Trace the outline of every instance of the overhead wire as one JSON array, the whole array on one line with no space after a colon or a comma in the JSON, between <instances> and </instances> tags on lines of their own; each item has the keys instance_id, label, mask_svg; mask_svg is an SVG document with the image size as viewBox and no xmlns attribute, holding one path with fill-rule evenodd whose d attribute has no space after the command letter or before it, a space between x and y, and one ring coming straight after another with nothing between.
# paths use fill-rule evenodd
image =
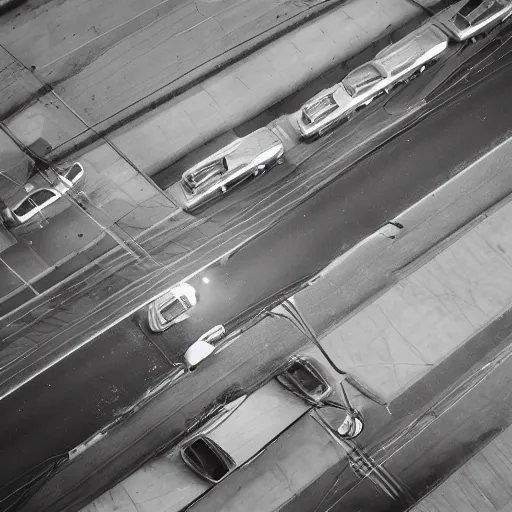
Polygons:
<instances>
[{"instance_id":1,"label":"overhead wire","mask_svg":"<svg viewBox=\"0 0 512 512\"><path fill-rule=\"evenodd\" d=\"M274 311L266 311L267 315L284 319L293 325L313 343L321 352L333 369L339 374L345 376L347 381L364 396L378 404L388 408L388 403L383 400L365 386L359 382L347 372L338 367L321 344L317 336L309 327L293 304L287 299L280 304L290 316ZM340 383L344 398L351 404L342 383Z\"/></svg>"}]
</instances>

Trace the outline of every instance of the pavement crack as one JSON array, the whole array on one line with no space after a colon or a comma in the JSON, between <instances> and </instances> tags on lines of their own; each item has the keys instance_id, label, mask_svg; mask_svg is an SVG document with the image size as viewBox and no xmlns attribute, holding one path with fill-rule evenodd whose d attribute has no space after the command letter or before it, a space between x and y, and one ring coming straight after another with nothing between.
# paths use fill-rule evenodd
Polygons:
<instances>
[{"instance_id":1,"label":"pavement crack","mask_svg":"<svg viewBox=\"0 0 512 512\"><path fill-rule=\"evenodd\" d=\"M425 360L423 356L413 344L409 342L405 336L400 332L379 304L378 308L382 314L386 319L391 327L400 337L411 349L414 354L426 365L429 364ZM391 357L391 352L388 345L388 351Z\"/></svg>"},{"instance_id":2,"label":"pavement crack","mask_svg":"<svg viewBox=\"0 0 512 512\"><path fill-rule=\"evenodd\" d=\"M502 252L491 244L491 243L475 230L474 232L477 237L482 241L483 241L486 246L504 262L507 266L512 267L512 262L506 258Z\"/></svg>"}]
</instances>

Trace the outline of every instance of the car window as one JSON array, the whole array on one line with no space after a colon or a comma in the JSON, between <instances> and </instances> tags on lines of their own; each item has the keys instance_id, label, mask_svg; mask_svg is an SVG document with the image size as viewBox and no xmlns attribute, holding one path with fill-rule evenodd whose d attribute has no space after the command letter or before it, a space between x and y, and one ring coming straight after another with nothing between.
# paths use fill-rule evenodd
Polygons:
<instances>
[{"instance_id":1,"label":"car window","mask_svg":"<svg viewBox=\"0 0 512 512\"><path fill-rule=\"evenodd\" d=\"M298 363L294 363L288 370L289 374L300 383L308 394L312 396L319 396L327 391L327 385L319 379L317 375L316 375L302 364Z\"/></svg>"},{"instance_id":2,"label":"car window","mask_svg":"<svg viewBox=\"0 0 512 512\"><path fill-rule=\"evenodd\" d=\"M31 195L30 198L37 206L40 206L44 204L51 199L57 195L53 192L49 190L44 189L36 192Z\"/></svg>"},{"instance_id":3,"label":"car window","mask_svg":"<svg viewBox=\"0 0 512 512\"><path fill-rule=\"evenodd\" d=\"M228 473L230 469L226 463L203 438L199 438L192 443L184 450L183 455L187 463L203 476L215 482L220 480Z\"/></svg>"},{"instance_id":4,"label":"car window","mask_svg":"<svg viewBox=\"0 0 512 512\"><path fill-rule=\"evenodd\" d=\"M27 214L31 211L36 207L36 205L32 200L31 198L28 198L20 204L14 211L14 212L17 216L21 217Z\"/></svg>"},{"instance_id":5,"label":"car window","mask_svg":"<svg viewBox=\"0 0 512 512\"><path fill-rule=\"evenodd\" d=\"M186 312L186 310L178 299L174 299L162 308L160 312L163 318L168 322L170 322L176 319L181 315Z\"/></svg>"},{"instance_id":6,"label":"car window","mask_svg":"<svg viewBox=\"0 0 512 512\"><path fill-rule=\"evenodd\" d=\"M507 5L498 0L491 2L484 0L470 0L452 17L452 21L459 29L463 29L469 26L476 25L496 14Z\"/></svg>"},{"instance_id":7,"label":"car window","mask_svg":"<svg viewBox=\"0 0 512 512\"><path fill-rule=\"evenodd\" d=\"M219 180L221 177L228 169L226 158L213 162L197 170L193 173L187 174L184 177L183 181L191 191L211 183L212 181Z\"/></svg>"},{"instance_id":8,"label":"car window","mask_svg":"<svg viewBox=\"0 0 512 512\"><path fill-rule=\"evenodd\" d=\"M67 171L66 178L73 183L74 183L75 179L83 172L82 166L80 164L76 163Z\"/></svg>"},{"instance_id":9,"label":"car window","mask_svg":"<svg viewBox=\"0 0 512 512\"><path fill-rule=\"evenodd\" d=\"M374 65L368 63L354 70L345 77L342 81L343 84L348 93L353 97L357 95L361 92L371 87L377 83L383 78L380 72Z\"/></svg>"},{"instance_id":10,"label":"car window","mask_svg":"<svg viewBox=\"0 0 512 512\"><path fill-rule=\"evenodd\" d=\"M318 122L326 117L338 108L338 106L332 93L321 98L314 103L305 108L303 113L306 115L310 122Z\"/></svg>"}]
</instances>

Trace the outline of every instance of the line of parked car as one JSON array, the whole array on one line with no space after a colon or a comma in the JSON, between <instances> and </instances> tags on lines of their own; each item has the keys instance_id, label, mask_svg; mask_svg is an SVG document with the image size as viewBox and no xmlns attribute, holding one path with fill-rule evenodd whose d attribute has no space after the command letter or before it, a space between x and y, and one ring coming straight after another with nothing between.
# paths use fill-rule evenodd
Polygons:
<instances>
[{"instance_id":1,"label":"line of parked car","mask_svg":"<svg viewBox=\"0 0 512 512\"><path fill-rule=\"evenodd\" d=\"M451 38L458 43L481 37L512 14L512 0L460 0L442 11L424 25L395 43L385 48L372 59L352 71L337 84L320 92L301 107L297 127L301 137L308 140L316 139L334 127L348 120L378 97L387 93L398 84L410 81L434 64L447 47ZM183 173L181 180L170 188L170 192L184 210L191 212L227 192L247 179L263 174L275 166L284 162L284 144L270 128L265 127L236 140L208 157ZM58 179L54 184L46 182L35 174L13 198L3 199L5 206L0 207L0 216L5 226L12 230L21 226L29 231L69 206L69 202L61 200L70 190L78 188L83 180L84 168L78 162L66 169L57 169Z\"/></svg>"},{"instance_id":2,"label":"line of parked car","mask_svg":"<svg viewBox=\"0 0 512 512\"><path fill-rule=\"evenodd\" d=\"M303 139L317 139L335 126L348 120L382 94L388 93L393 87L413 79L434 63L448 46L450 39L461 42L480 37L512 14L512 0L460 0L441 12L422 26L402 39L379 52L373 59L350 72L342 81L322 91L302 106L298 122L298 130ZM274 166L284 162L284 147L281 141L270 129L265 127L233 142L186 171L179 182L172 186L170 191L183 209L190 212L224 194L248 178L262 174Z\"/></svg>"},{"instance_id":3,"label":"line of parked car","mask_svg":"<svg viewBox=\"0 0 512 512\"><path fill-rule=\"evenodd\" d=\"M321 134L399 83L408 81L432 64L448 45L448 33L458 41L462 41L492 27L512 14L512 0L461 1L443 12L431 22L425 24L399 41L385 48L370 61L354 69L338 84L321 92L302 106L298 126L301 134L305 138ZM268 128L264 128L236 141L185 172L181 182L175 184L174 189L185 188L190 197L196 193L196 197L189 200L198 205L226 191L229 187L248 177L249 173L258 174L282 161L284 149L278 138ZM167 291L148 305L147 325L152 332L158 334L189 318L189 310L197 304L199 299L195 289L188 283L182 283ZM236 337L236 333L227 333L224 325L217 325L205 333L189 347L184 356L186 366L191 370ZM239 169L236 173L230 174L227 169ZM397 231L402 226L391 226Z\"/></svg>"}]
</instances>

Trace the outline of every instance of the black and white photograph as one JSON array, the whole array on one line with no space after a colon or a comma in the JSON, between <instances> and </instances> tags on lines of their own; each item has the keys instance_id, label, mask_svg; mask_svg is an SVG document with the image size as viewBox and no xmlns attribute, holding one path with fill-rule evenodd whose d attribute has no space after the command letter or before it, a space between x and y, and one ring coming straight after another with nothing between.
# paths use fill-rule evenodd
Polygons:
<instances>
[{"instance_id":1,"label":"black and white photograph","mask_svg":"<svg viewBox=\"0 0 512 512\"><path fill-rule=\"evenodd\" d=\"M0 512L512 512L512 0L0 0Z\"/></svg>"}]
</instances>

